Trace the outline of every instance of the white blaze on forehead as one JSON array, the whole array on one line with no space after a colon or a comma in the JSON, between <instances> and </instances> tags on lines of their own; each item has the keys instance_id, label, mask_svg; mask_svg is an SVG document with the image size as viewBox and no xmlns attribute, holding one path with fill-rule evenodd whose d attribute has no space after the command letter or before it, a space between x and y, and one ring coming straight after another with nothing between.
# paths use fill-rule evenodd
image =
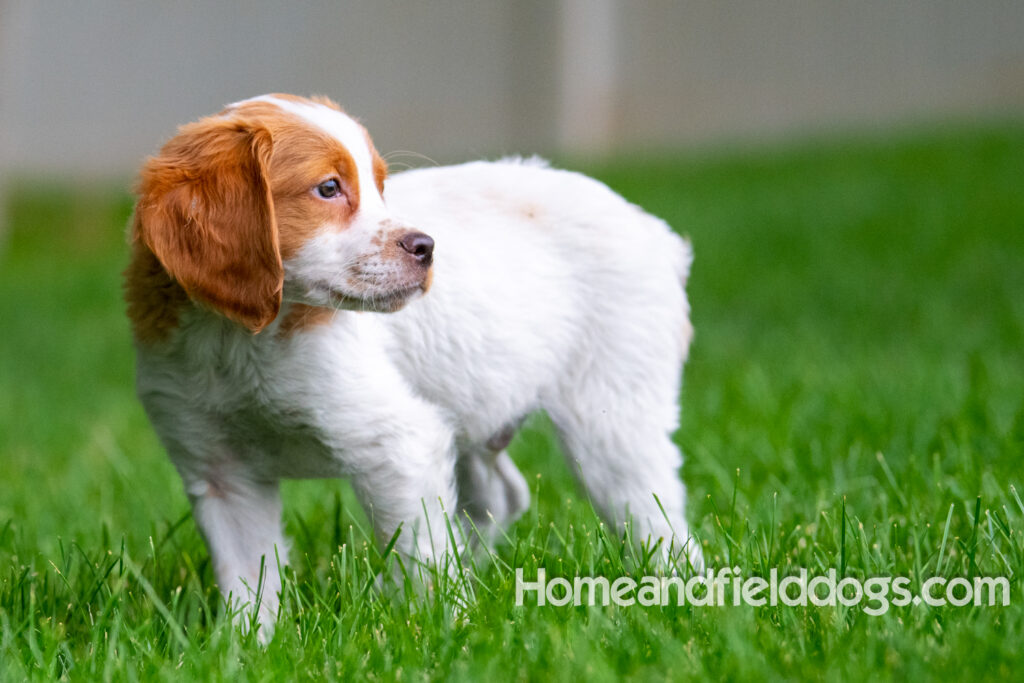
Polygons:
<instances>
[{"instance_id":1,"label":"white blaze on forehead","mask_svg":"<svg viewBox=\"0 0 1024 683\"><path fill-rule=\"evenodd\" d=\"M299 117L329 134L345 146L355 163L358 175L360 208L382 208L383 204L374 175L372 154L363 128L350 117L336 109L313 102L300 102L277 98L270 95L265 95L233 104L232 107L249 102L267 102Z\"/></svg>"}]
</instances>

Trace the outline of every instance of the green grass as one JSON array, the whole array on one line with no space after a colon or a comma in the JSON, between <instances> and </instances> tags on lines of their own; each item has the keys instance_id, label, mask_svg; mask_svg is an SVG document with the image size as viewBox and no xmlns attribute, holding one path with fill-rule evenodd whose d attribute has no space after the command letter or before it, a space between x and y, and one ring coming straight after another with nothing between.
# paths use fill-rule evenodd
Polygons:
<instances>
[{"instance_id":1,"label":"green grass","mask_svg":"<svg viewBox=\"0 0 1024 683\"><path fill-rule=\"evenodd\" d=\"M168 678L285 680L298 676L460 679L768 678L915 679L924 677L1003 679L1020 672L1024 558L1024 126L1007 125L932 133L621 163L590 170L692 238L697 256L690 287L697 337L686 372L679 441L688 457L682 473L691 491L689 514L713 566L737 565L748 575L806 567L814 573L834 568L848 576L906 575L917 584L931 574L1011 576L1010 607L893 607L884 616L870 617L859 607L514 607L514 571L620 576L632 566L629 549L602 530L559 457L545 420L534 420L513 444L513 455L534 482L535 504L490 561L475 563L474 601L462 620L452 619L444 600L367 591L380 560L349 489L340 482L292 482L285 487L286 523L294 544L278 635L265 649L234 629L215 592L208 557L189 516L185 497L133 394L132 352L118 292L129 198L65 196L61 184L15 195L0 263L0 671L10 678Z\"/></svg>"}]
</instances>

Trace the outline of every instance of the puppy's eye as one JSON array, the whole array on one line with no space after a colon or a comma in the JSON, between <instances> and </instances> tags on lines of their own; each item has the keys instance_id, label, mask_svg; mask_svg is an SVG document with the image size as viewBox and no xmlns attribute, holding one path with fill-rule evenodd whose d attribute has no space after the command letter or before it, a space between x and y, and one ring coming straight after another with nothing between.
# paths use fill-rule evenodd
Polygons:
<instances>
[{"instance_id":1,"label":"puppy's eye","mask_svg":"<svg viewBox=\"0 0 1024 683\"><path fill-rule=\"evenodd\" d=\"M316 191L319 196L326 199L334 198L342 194L340 183L337 179L330 179L320 184L316 187Z\"/></svg>"}]
</instances>

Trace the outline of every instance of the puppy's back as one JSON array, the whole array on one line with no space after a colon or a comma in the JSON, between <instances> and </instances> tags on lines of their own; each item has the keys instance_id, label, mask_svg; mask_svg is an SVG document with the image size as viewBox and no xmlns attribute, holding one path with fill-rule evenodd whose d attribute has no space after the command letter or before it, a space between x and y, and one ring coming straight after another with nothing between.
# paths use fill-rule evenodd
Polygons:
<instances>
[{"instance_id":1,"label":"puppy's back","mask_svg":"<svg viewBox=\"0 0 1024 683\"><path fill-rule=\"evenodd\" d=\"M433 287L422 299L380 321L394 333L395 361L424 394L471 420L484 406L511 415L529 413L545 391L598 356L621 353L617 364L649 351L683 357L689 341L688 305L683 291L691 260L689 244L674 234L664 222L623 199L599 181L574 172L553 169L536 160L504 160L416 170L394 175L386 186L385 199L392 211L411 225L432 235L436 242Z\"/></svg>"}]
</instances>

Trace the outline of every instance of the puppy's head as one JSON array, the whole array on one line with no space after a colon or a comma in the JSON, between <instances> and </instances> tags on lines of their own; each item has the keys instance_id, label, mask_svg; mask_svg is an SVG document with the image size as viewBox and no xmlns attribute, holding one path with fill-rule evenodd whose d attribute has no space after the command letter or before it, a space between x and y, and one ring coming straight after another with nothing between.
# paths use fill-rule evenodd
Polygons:
<instances>
[{"instance_id":1,"label":"puppy's head","mask_svg":"<svg viewBox=\"0 0 1024 683\"><path fill-rule=\"evenodd\" d=\"M431 238L393 218L381 198L387 170L365 130L328 100L272 95L233 104L219 114L184 126L143 168L139 182L134 233L191 298L258 332L275 319L284 300L317 306L392 312L429 286L433 244Z\"/></svg>"}]
</instances>

